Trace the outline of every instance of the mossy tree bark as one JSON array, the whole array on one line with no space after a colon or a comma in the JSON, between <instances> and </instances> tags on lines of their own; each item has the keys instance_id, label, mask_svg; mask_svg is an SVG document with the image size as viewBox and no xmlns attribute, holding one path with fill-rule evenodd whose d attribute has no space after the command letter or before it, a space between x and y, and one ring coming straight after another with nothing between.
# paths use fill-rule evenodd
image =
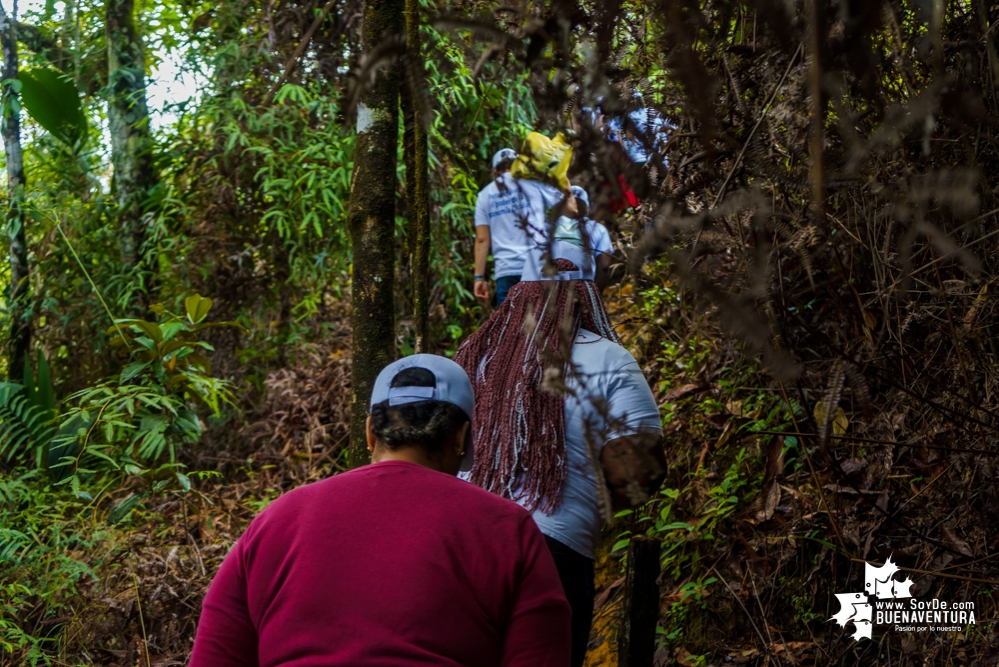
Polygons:
<instances>
[{"instance_id":1,"label":"mossy tree bark","mask_svg":"<svg viewBox=\"0 0 999 667\"><path fill-rule=\"evenodd\" d=\"M393 54L377 71L372 85L362 97L358 106L355 157L347 218L352 248L352 377L350 466L355 467L368 462L365 434L365 424L372 387L379 371L395 358L394 283L394 229L399 97L402 79L398 58ZM362 49L369 54L378 46L388 41L402 41L404 18L404 0L367 0L364 5Z\"/></svg>"},{"instance_id":2,"label":"mossy tree bark","mask_svg":"<svg viewBox=\"0 0 999 667\"><path fill-rule=\"evenodd\" d=\"M412 277L413 320L415 339L415 353L427 352L429 304L430 207L428 177L428 152L427 121L425 107L425 77L419 30L420 20L418 0L405 0L406 24L406 84L402 89L401 94L405 133L404 142L404 154L406 169L406 191L408 203L409 248Z\"/></svg>"},{"instance_id":3,"label":"mossy tree bark","mask_svg":"<svg viewBox=\"0 0 999 667\"><path fill-rule=\"evenodd\" d=\"M148 296L152 290L150 274L143 260L143 246L145 241L147 201L157 181L153 158L153 144L146 98L144 48L135 26L133 0L106 0L106 30L109 58L109 91L108 119L112 148L112 158L121 240L121 258L126 270L132 270L139 283L137 310L142 310L148 303Z\"/></svg>"},{"instance_id":4,"label":"mossy tree bark","mask_svg":"<svg viewBox=\"0 0 999 667\"><path fill-rule=\"evenodd\" d=\"M9 252L10 279L9 290L9 315L11 324L8 343L8 377L11 382L22 382L24 375L24 366L31 345L32 329L29 299L30 281L23 206L25 178L19 128L19 99L12 83L18 79L17 26L14 17L9 17L0 6L0 48L3 60L2 73L3 84L2 99L3 116L2 129L4 143L9 196L6 224Z\"/></svg>"}]
</instances>

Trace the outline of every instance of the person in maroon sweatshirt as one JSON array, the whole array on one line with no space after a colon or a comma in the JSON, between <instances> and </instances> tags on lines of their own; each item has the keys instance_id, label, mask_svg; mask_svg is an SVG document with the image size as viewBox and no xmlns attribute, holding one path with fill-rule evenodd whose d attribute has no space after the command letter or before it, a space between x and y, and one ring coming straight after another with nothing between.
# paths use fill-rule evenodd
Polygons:
<instances>
[{"instance_id":1,"label":"person in maroon sweatshirt","mask_svg":"<svg viewBox=\"0 0 999 667\"><path fill-rule=\"evenodd\" d=\"M472 468L471 420L474 410L472 388L465 371L451 360L432 355L413 355L385 367L375 383L366 435L374 463L286 493L256 517L223 562L205 597L190 667L402 667L419 665L481 667L567 667L570 659L570 611L552 556L530 514L518 505L454 477L462 469Z\"/></svg>"}]
</instances>

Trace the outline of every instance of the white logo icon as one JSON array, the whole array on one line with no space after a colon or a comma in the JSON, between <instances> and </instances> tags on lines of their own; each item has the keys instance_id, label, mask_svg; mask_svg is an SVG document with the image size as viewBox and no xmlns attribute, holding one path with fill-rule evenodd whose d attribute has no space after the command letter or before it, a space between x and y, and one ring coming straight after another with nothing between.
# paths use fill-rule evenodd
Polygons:
<instances>
[{"instance_id":1,"label":"white logo icon","mask_svg":"<svg viewBox=\"0 0 999 667\"><path fill-rule=\"evenodd\" d=\"M885 565L879 568L865 563L865 593L848 593L835 595L840 604L840 611L829 619L837 622L840 626L845 628L847 623L853 621L856 630L851 637L855 640L872 639L872 626L873 607L869 600L869 596L882 600L912 597L911 592L912 580L908 578L900 582L893 579L893 575L900 570L891 560L890 555Z\"/></svg>"}]
</instances>

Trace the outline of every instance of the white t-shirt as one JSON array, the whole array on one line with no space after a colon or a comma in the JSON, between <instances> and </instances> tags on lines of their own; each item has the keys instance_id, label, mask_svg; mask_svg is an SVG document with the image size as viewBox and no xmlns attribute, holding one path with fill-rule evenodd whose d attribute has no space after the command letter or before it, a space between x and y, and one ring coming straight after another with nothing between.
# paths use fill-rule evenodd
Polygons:
<instances>
[{"instance_id":1,"label":"white t-shirt","mask_svg":"<svg viewBox=\"0 0 999 667\"><path fill-rule=\"evenodd\" d=\"M586 229L593 251L597 253L613 254L613 247L608 230L603 224L587 217L585 220Z\"/></svg>"},{"instance_id":2,"label":"white t-shirt","mask_svg":"<svg viewBox=\"0 0 999 667\"><path fill-rule=\"evenodd\" d=\"M565 408L567 471L562 504L550 515L535 510L533 517L542 533L556 539L585 557L593 558L601 526L601 516L597 492L597 479L592 465L598 465L603 446L610 440L640 432L661 432L661 420L655 400L638 364L628 351L616 343L581 329L573 346L572 361L578 376L569 379L567 385L577 396L567 396ZM592 435L597 462L592 462L586 440L587 431ZM597 409L603 403L605 411Z\"/></svg>"},{"instance_id":3,"label":"white t-shirt","mask_svg":"<svg viewBox=\"0 0 999 667\"><path fill-rule=\"evenodd\" d=\"M494 261L494 278L521 275L526 257L530 248L546 241L548 228L547 217L548 210L560 202L564 195L557 188L540 182L515 178L507 172L486 186L478 195L475 214L475 225L490 227L491 249Z\"/></svg>"}]
</instances>

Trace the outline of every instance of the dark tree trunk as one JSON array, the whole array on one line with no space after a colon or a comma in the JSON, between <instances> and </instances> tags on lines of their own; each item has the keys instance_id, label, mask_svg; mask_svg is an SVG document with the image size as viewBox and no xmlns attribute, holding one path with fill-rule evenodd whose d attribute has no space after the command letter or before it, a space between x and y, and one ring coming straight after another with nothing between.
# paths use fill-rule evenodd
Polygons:
<instances>
[{"instance_id":1,"label":"dark tree trunk","mask_svg":"<svg viewBox=\"0 0 999 667\"><path fill-rule=\"evenodd\" d=\"M3 82L2 104L4 112L2 130L5 152L8 181L9 201L6 219L9 248L10 281L9 288L9 313L11 324L8 343L8 377L11 382L22 382L24 375L24 365L31 345L32 327L29 304L29 274L23 206L25 179L19 129L19 107L17 94L11 86L11 82L18 79L18 59L16 39L16 22L0 8L0 19L2 26L0 34L3 62L2 74Z\"/></svg>"},{"instance_id":2,"label":"dark tree trunk","mask_svg":"<svg viewBox=\"0 0 999 667\"><path fill-rule=\"evenodd\" d=\"M660 590L657 582L660 574L660 542L653 538L639 536L632 539L629 545L624 596L624 611L618 641L620 667L644 667L653 665L660 603Z\"/></svg>"},{"instance_id":3,"label":"dark tree trunk","mask_svg":"<svg viewBox=\"0 0 999 667\"><path fill-rule=\"evenodd\" d=\"M412 276L413 317L415 340L415 353L427 352L429 303L430 204L429 200L427 119L423 102L425 98L425 83L422 50L420 45L419 24L419 0L405 0L407 56L406 81L401 93L405 132L404 147L406 170L406 191L408 203L409 246Z\"/></svg>"},{"instance_id":4,"label":"dark tree trunk","mask_svg":"<svg viewBox=\"0 0 999 667\"><path fill-rule=\"evenodd\" d=\"M135 308L140 311L149 301L144 301L151 291L150 276L143 260L143 248L146 224L144 206L156 182L152 150L153 144L146 98L145 81L144 48L135 27L133 0L106 0L106 24L109 58L109 81L111 93L108 108L108 116L121 241L121 259L126 269L134 269L142 281L142 289L136 291L142 295Z\"/></svg>"},{"instance_id":5,"label":"dark tree trunk","mask_svg":"<svg viewBox=\"0 0 999 667\"><path fill-rule=\"evenodd\" d=\"M823 72L823 40L825 34L823 16L825 6L823 0L808 0L808 10L809 78L809 93L811 105L811 124L809 140L810 176L813 213L820 228L828 226L825 217L825 176L823 151L826 110L826 97L822 82Z\"/></svg>"},{"instance_id":6,"label":"dark tree trunk","mask_svg":"<svg viewBox=\"0 0 999 667\"><path fill-rule=\"evenodd\" d=\"M372 387L379 371L395 358L394 289L394 231L399 95L402 79L397 58L379 69L372 86L358 104L355 160L347 218L352 248L352 377L350 466L356 467L369 461L365 437L365 424ZM367 0L364 7L362 48L368 53L387 40L402 40L404 24L404 0Z\"/></svg>"}]
</instances>

